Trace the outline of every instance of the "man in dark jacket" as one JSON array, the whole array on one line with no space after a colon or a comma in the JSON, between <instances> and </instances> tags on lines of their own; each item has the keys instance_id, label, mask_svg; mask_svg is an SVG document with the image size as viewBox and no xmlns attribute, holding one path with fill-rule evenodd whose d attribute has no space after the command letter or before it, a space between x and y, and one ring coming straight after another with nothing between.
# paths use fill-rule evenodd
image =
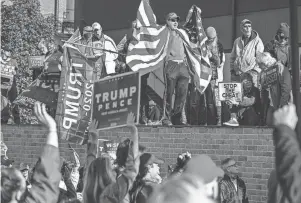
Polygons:
<instances>
[{"instance_id":1,"label":"man in dark jacket","mask_svg":"<svg viewBox=\"0 0 301 203\"><path fill-rule=\"evenodd\" d=\"M294 130L298 122L298 118L296 113L296 109L294 104L289 104L276 111L273 118L275 127L273 134L274 142L276 153L275 152L276 162L276 172L279 183L283 191L283 196L291 203L301 203L301 154L300 145L297 138Z\"/></svg>"},{"instance_id":2,"label":"man in dark jacket","mask_svg":"<svg viewBox=\"0 0 301 203\"><path fill-rule=\"evenodd\" d=\"M228 158L223 161L222 162L222 166L225 172L225 174L224 178L220 181L219 185L220 189L220 193L221 203L248 203L248 199L246 195L246 187L244 181L240 178L238 176L238 168L237 164L235 160L231 158Z\"/></svg>"},{"instance_id":3,"label":"man in dark jacket","mask_svg":"<svg viewBox=\"0 0 301 203\"><path fill-rule=\"evenodd\" d=\"M287 23L281 23L277 31L275 38L265 45L264 52L269 52L273 58L274 58L278 61L279 61L289 70L291 70L291 64L290 66L291 56L291 48L288 40L289 40L290 33L289 31L289 27Z\"/></svg>"}]
</instances>

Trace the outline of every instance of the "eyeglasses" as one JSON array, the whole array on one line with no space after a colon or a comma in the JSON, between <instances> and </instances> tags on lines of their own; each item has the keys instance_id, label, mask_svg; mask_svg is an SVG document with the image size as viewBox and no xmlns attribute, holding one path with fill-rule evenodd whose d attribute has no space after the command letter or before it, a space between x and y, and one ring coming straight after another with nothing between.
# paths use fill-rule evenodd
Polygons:
<instances>
[{"instance_id":1,"label":"eyeglasses","mask_svg":"<svg viewBox=\"0 0 301 203\"><path fill-rule=\"evenodd\" d=\"M169 19L168 21L174 22L178 22L178 19Z\"/></svg>"},{"instance_id":2,"label":"eyeglasses","mask_svg":"<svg viewBox=\"0 0 301 203\"><path fill-rule=\"evenodd\" d=\"M245 28L249 28L253 27L249 24L242 26Z\"/></svg>"},{"instance_id":3,"label":"eyeglasses","mask_svg":"<svg viewBox=\"0 0 301 203\"><path fill-rule=\"evenodd\" d=\"M236 167L238 167L237 163L235 163L233 164L228 166L227 168Z\"/></svg>"}]
</instances>

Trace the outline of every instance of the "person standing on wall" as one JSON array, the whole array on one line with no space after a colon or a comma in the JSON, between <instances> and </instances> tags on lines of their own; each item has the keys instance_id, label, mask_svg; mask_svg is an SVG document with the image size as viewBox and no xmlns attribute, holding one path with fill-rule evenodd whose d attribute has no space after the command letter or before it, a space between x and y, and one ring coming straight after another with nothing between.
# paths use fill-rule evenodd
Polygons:
<instances>
[{"instance_id":1,"label":"person standing on wall","mask_svg":"<svg viewBox=\"0 0 301 203\"><path fill-rule=\"evenodd\" d=\"M20 124L19 106L13 104L13 102L17 97L16 73L18 65L17 66L17 61L11 57L11 52L7 50L1 49L1 59L0 57L1 63L1 123L10 124Z\"/></svg>"},{"instance_id":2,"label":"person standing on wall","mask_svg":"<svg viewBox=\"0 0 301 203\"><path fill-rule=\"evenodd\" d=\"M208 27L206 30L206 34L208 38L209 39L205 42L206 46L209 53L209 58L212 70L212 78L209 85L206 90L205 92L206 96L207 112L207 124L210 125L216 125L221 122L221 105L219 101L216 101L216 93L218 87L218 83L223 81L223 68L225 61L225 56L223 46L220 42L217 36L217 33L214 27Z\"/></svg>"},{"instance_id":3,"label":"person standing on wall","mask_svg":"<svg viewBox=\"0 0 301 203\"><path fill-rule=\"evenodd\" d=\"M252 23L249 19L245 19L241 22L240 27L243 35L235 40L231 54L230 59L231 81L234 82L241 82L241 79L246 72L252 76L253 83L255 87L258 87L258 75L261 71L256 61L256 55L259 51L261 54L264 50L264 46L262 41L259 36L259 35L256 31L252 29ZM229 121L224 123L224 125L233 126L239 126L237 119L237 115L235 112L231 112L231 117ZM237 104L233 104L234 106Z\"/></svg>"},{"instance_id":4,"label":"person standing on wall","mask_svg":"<svg viewBox=\"0 0 301 203\"><path fill-rule=\"evenodd\" d=\"M170 38L168 44L168 52L167 52L165 65L163 71L165 76L166 82L166 116L163 120L163 125L182 125L181 119L183 110L187 95L189 81L190 77L185 55L184 48L183 40L177 31L178 27L178 22L180 18L176 13L169 13L166 18L166 24L169 29L170 33ZM175 98L174 105L172 108L172 101L174 90L175 92Z\"/></svg>"},{"instance_id":5,"label":"person standing on wall","mask_svg":"<svg viewBox=\"0 0 301 203\"><path fill-rule=\"evenodd\" d=\"M108 36L103 33L102 27L99 23L95 22L92 25L93 34L92 41L93 47L100 48L98 49L93 49L93 55L96 57L100 57L97 61L95 65L97 70L97 78L103 77L109 75L115 74L116 73L115 69L116 65L115 59L116 60L118 56L117 51L118 53L117 48L115 42ZM98 50L100 49L105 49L111 51L116 53L112 53L107 51Z\"/></svg>"}]
</instances>

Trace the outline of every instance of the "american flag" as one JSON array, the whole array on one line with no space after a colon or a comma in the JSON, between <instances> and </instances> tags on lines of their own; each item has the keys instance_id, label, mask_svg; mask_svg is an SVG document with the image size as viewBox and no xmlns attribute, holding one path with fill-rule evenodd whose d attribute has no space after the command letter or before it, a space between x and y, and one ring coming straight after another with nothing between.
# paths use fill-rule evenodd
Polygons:
<instances>
[{"instance_id":1,"label":"american flag","mask_svg":"<svg viewBox=\"0 0 301 203\"><path fill-rule=\"evenodd\" d=\"M129 50L126 60L129 67L134 71L141 71L144 73L150 72L158 68L162 68L164 65L164 59L167 52L169 37L169 29L165 26L161 26L157 25L155 16L148 0L142 0L137 13L137 29L135 29L134 34L136 40L130 43ZM200 9L195 6L193 6L190 10L187 17L185 30L181 29L177 29L184 42L187 60L190 70L193 74L193 80L196 87L202 94L209 84L211 77L209 61L207 56L205 42L207 38L203 28L200 13Z\"/></svg>"},{"instance_id":2,"label":"american flag","mask_svg":"<svg viewBox=\"0 0 301 203\"><path fill-rule=\"evenodd\" d=\"M188 36L189 40L187 40L187 36L185 42L186 52L189 57L187 57L188 63L190 66L190 70L194 73L196 73L199 78L199 81L195 78L194 82L199 91L199 92L203 93L207 87L210 82L212 74L212 69L211 71L210 64L207 49L205 44L207 37L202 24L201 13L201 9L194 5L193 5L189 11L187 16L186 21L183 26Z\"/></svg>"},{"instance_id":3,"label":"american flag","mask_svg":"<svg viewBox=\"0 0 301 203\"><path fill-rule=\"evenodd\" d=\"M137 13L137 29L135 29L133 35L136 39L129 44L128 53L126 60L127 64L133 71L150 72L158 68L163 67L164 63L164 59L166 55L167 51L167 43L169 39L169 32L166 26L161 26L157 25L156 21L156 17L153 12L148 0L142 0Z\"/></svg>"},{"instance_id":4,"label":"american flag","mask_svg":"<svg viewBox=\"0 0 301 203\"><path fill-rule=\"evenodd\" d=\"M65 43L76 43L81 39L81 35L78 27L77 29L72 35Z\"/></svg>"}]
</instances>

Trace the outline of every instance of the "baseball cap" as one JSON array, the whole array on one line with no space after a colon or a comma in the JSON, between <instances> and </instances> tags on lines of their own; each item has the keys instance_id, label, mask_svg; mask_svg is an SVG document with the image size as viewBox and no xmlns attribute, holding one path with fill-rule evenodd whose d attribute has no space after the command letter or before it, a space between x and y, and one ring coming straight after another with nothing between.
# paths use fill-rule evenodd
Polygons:
<instances>
[{"instance_id":1,"label":"baseball cap","mask_svg":"<svg viewBox=\"0 0 301 203\"><path fill-rule=\"evenodd\" d=\"M14 162L14 161L9 159L9 158L5 156L1 156L1 165L9 167L7 166L9 166L13 164Z\"/></svg>"},{"instance_id":2,"label":"baseball cap","mask_svg":"<svg viewBox=\"0 0 301 203\"><path fill-rule=\"evenodd\" d=\"M247 19L243 19L245 20L242 20L240 25L243 26L246 24L251 24L253 23L249 20Z\"/></svg>"},{"instance_id":3,"label":"baseball cap","mask_svg":"<svg viewBox=\"0 0 301 203\"><path fill-rule=\"evenodd\" d=\"M20 163L20 168L19 169L20 171L29 170L29 166L28 165L24 163Z\"/></svg>"},{"instance_id":4,"label":"baseball cap","mask_svg":"<svg viewBox=\"0 0 301 203\"><path fill-rule=\"evenodd\" d=\"M149 106L156 106L155 102L152 100L149 101Z\"/></svg>"},{"instance_id":5,"label":"baseball cap","mask_svg":"<svg viewBox=\"0 0 301 203\"><path fill-rule=\"evenodd\" d=\"M92 32L92 27L91 26L87 26L83 28L83 32Z\"/></svg>"},{"instance_id":6,"label":"baseball cap","mask_svg":"<svg viewBox=\"0 0 301 203\"><path fill-rule=\"evenodd\" d=\"M166 17L166 20L175 19L180 20L180 18L176 13L172 12L173 13L169 13Z\"/></svg>"},{"instance_id":7,"label":"baseball cap","mask_svg":"<svg viewBox=\"0 0 301 203\"><path fill-rule=\"evenodd\" d=\"M102 30L102 28L100 24L96 22L95 21L92 25L92 29L94 30L98 29L96 30Z\"/></svg>"},{"instance_id":8,"label":"baseball cap","mask_svg":"<svg viewBox=\"0 0 301 203\"><path fill-rule=\"evenodd\" d=\"M145 167L149 165L154 163L159 164L163 164L164 162L164 161L159 159L152 154L148 153L145 153L141 155L140 158L140 168Z\"/></svg>"},{"instance_id":9,"label":"baseball cap","mask_svg":"<svg viewBox=\"0 0 301 203\"><path fill-rule=\"evenodd\" d=\"M205 155L199 155L194 157L187 163L187 164L185 168L184 173L189 173L194 174L198 176L202 179L204 180L205 184L209 183L218 177L222 177L224 176L224 172L221 168L216 166L216 165L209 156Z\"/></svg>"}]
</instances>

